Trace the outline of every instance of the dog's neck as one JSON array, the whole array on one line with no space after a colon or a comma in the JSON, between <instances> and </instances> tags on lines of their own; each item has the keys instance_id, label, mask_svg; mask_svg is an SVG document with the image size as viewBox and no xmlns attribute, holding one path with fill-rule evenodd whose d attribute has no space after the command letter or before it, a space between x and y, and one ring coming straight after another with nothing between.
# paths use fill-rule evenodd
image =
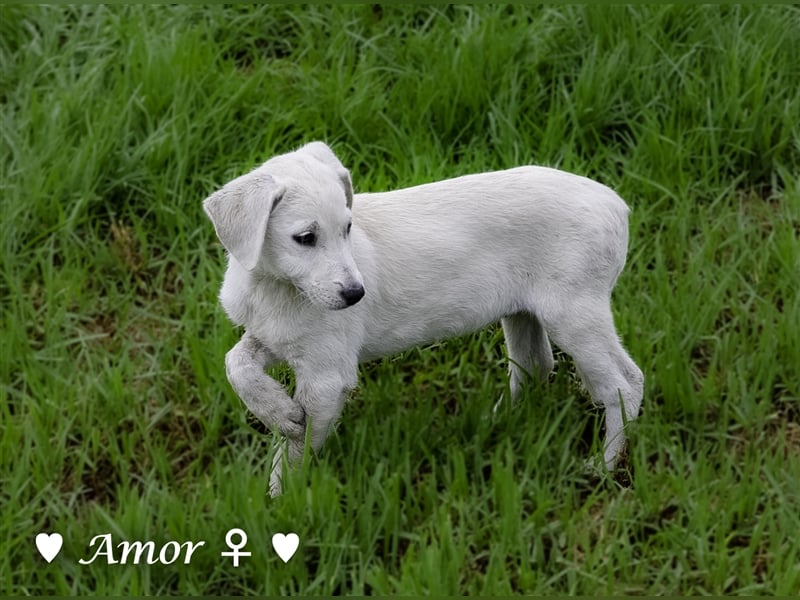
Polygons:
<instances>
[{"instance_id":1,"label":"dog's neck","mask_svg":"<svg viewBox=\"0 0 800 600\"><path fill-rule=\"evenodd\" d=\"M262 297L271 299L274 304L280 304L289 303L297 305L299 301L303 305L310 302L294 284L291 280L283 276L278 276L264 269L260 265L248 273L250 283L253 288L258 289Z\"/></svg>"}]
</instances>

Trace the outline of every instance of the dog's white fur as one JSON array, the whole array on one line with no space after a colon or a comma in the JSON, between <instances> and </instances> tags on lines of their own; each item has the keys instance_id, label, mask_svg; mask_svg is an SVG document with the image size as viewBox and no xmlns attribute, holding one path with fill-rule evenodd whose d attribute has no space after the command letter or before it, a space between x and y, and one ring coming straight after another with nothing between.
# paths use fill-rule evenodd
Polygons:
<instances>
[{"instance_id":1,"label":"dog's white fur","mask_svg":"<svg viewBox=\"0 0 800 600\"><path fill-rule=\"evenodd\" d=\"M204 208L229 256L220 302L233 322L246 328L242 339L226 354L226 371L233 388L259 420L287 435L289 464L301 457L307 426L312 448L319 449L342 409L346 393L356 385L358 363L428 342L473 331L501 319L510 361L510 389L514 396L532 366L541 378L552 370L554 362L548 336L572 356L592 399L605 407L606 436L603 462L611 469L625 442L623 424L638 417L643 393L643 374L619 343L610 307L611 290L625 263L628 238L628 207L612 190L592 180L550 168L529 166L456 178L387 193L353 195L349 173L326 144L316 141L293 152L275 157L253 171L228 183L204 202ZM296 389L293 399L263 369L284 361L295 371ZM274 495L280 492L281 455L277 454L269 487Z\"/></svg>"}]
</instances>

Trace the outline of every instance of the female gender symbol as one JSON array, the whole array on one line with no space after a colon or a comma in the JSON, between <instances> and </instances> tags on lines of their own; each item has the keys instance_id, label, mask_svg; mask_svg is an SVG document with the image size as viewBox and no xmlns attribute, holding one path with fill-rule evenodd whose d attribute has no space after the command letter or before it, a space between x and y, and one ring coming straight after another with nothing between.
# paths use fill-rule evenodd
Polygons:
<instances>
[{"instance_id":1,"label":"female gender symbol","mask_svg":"<svg viewBox=\"0 0 800 600\"><path fill-rule=\"evenodd\" d=\"M219 554L222 556L228 556L232 557L233 564L234 568L239 566L239 556L251 556L251 552L246 552L239 550L247 544L247 534L242 529L236 528L232 528L227 532L225 540L226 545L232 550L228 551L224 551ZM238 536L239 542L234 544L233 540L234 536Z\"/></svg>"}]
</instances>

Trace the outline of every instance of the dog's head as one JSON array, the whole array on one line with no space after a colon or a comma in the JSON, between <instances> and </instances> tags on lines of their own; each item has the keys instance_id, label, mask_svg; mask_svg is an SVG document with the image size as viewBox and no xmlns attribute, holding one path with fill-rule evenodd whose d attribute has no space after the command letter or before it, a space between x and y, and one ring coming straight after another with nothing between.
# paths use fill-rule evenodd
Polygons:
<instances>
[{"instance_id":1,"label":"dog's head","mask_svg":"<svg viewBox=\"0 0 800 600\"><path fill-rule=\"evenodd\" d=\"M357 303L364 295L363 281L353 259L350 235L351 223L352 187L350 175L328 146L321 142L312 142L294 152L274 157L253 171L231 181L204 201L203 207L214 226L218 237L230 256L249 271L262 273L291 283L314 304L330 309L342 309Z\"/></svg>"}]
</instances>

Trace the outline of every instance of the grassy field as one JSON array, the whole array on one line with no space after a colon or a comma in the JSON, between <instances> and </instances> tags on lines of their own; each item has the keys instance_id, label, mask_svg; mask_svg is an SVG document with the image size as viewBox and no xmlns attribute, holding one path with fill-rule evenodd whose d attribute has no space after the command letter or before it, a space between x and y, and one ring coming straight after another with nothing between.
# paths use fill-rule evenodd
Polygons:
<instances>
[{"instance_id":1,"label":"grassy field","mask_svg":"<svg viewBox=\"0 0 800 600\"><path fill-rule=\"evenodd\" d=\"M0 315L4 350L0 358L0 594L629 594L795 594L800 592L800 126L800 10L795 7L448 7L47 7L0 6ZM506 385L503 337L498 327L366 365L335 434L275 501L264 495L275 438L253 425L225 378L223 356L239 337L216 302L225 257L200 201L223 183L271 156L317 138L329 142L352 172L356 191L376 191L525 163L555 166L595 178L617 190L632 206L629 261L613 298L620 337L647 377L643 415L630 429L630 451L618 473L589 476L581 465L600 448L601 422L563 354L549 383L533 383L517 407L491 414ZM91 537L105 532L121 540L206 541L188 565L86 565ZM253 556L236 569L221 554L228 529L245 529ZM37 532L63 533L64 549L50 565L33 548ZM270 548L272 533L297 531L301 548L285 565Z\"/></svg>"}]
</instances>

